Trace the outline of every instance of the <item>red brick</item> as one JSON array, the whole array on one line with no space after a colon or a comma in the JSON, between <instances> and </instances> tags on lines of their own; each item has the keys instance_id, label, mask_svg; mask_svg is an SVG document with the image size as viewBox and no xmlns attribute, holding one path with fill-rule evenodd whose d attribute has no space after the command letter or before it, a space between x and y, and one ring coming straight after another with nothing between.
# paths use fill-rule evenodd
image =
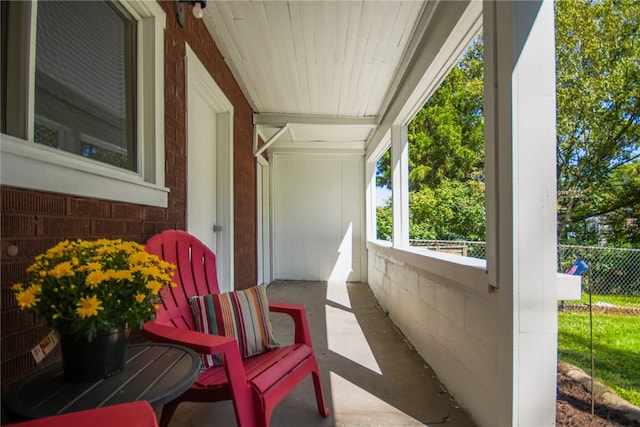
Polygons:
<instances>
[{"instance_id":1,"label":"red brick","mask_svg":"<svg viewBox=\"0 0 640 427\"><path fill-rule=\"evenodd\" d=\"M111 203L111 214L112 218L116 218L134 220L138 220L142 219L142 208L140 205L117 203Z\"/></svg>"},{"instance_id":2,"label":"red brick","mask_svg":"<svg viewBox=\"0 0 640 427\"><path fill-rule=\"evenodd\" d=\"M127 234L130 236L136 236L136 239L141 239L144 234L144 229L143 222L141 221L128 221L127 224Z\"/></svg>"},{"instance_id":3,"label":"red brick","mask_svg":"<svg viewBox=\"0 0 640 427\"><path fill-rule=\"evenodd\" d=\"M93 235L101 236L108 238L119 238L124 235L128 233L127 220L94 220L93 223Z\"/></svg>"},{"instance_id":4,"label":"red brick","mask_svg":"<svg viewBox=\"0 0 640 427\"><path fill-rule=\"evenodd\" d=\"M34 315L31 313L23 311L16 307L15 308L3 310L1 319L2 323L3 334L9 334L19 332L25 329L33 328L37 323ZM3 291L3 298L5 297L5 293Z\"/></svg>"},{"instance_id":5,"label":"red brick","mask_svg":"<svg viewBox=\"0 0 640 427\"><path fill-rule=\"evenodd\" d=\"M3 391L32 371L37 366L30 352L23 352L23 353L8 360L3 359L1 364L2 376L2 383Z\"/></svg>"},{"instance_id":6,"label":"red brick","mask_svg":"<svg viewBox=\"0 0 640 427\"><path fill-rule=\"evenodd\" d=\"M36 236L36 226L33 215L22 216L9 214L11 213L2 212L2 223L1 234L3 238L18 236Z\"/></svg>"},{"instance_id":7,"label":"red brick","mask_svg":"<svg viewBox=\"0 0 640 427\"><path fill-rule=\"evenodd\" d=\"M64 214L65 208L64 197L59 195L15 189L8 187L3 187L2 192L2 211L3 215L7 213L14 212L49 214Z\"/></svg>"},{"instance_id":8,"label":"red brick","mask_svg":"<svg viewBox=\"0 0 640 427\"><path fill-rule=\"evenodd\" d=\"M165 209L159 208L158 207L144 206L143 209L143 219L146 221L152 221L157 222L165 220Z\"/></svg>"},{"instance_id":9,"label":"red brick","mask_svg":"<svg viewBox=\"0 0 640 427\"><path fill-rule=\"evenodd\" d=\"M81 236L86 236L90 235L91 225L91 220L84 218L85 219L75 218L44 218L44 234L52 236L59 236L67 238L75 238Z\"/></svg>"},{"instance_id":10,"label":"red brick","mask_svg":"<svg viewBox=\"0 0 640 427\"><path fill-rule=\"evenodd\" d=\"M108 202L96 199L91 199L75 198L69 197L67 200L67 215L73 217L106 218L110 217L110 207Z\"/></svg>"}]
</instances>

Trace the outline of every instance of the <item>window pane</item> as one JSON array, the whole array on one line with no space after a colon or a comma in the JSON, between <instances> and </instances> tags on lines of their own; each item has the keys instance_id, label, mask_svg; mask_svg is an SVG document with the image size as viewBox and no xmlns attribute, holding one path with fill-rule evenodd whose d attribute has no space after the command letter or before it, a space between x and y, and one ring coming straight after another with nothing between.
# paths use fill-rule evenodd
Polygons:
<instances>
[{"instance_id":1,"label":"window pane","mask_svg":"<svg viewBox=\"0 0 640 427\"><path fill-rule=\"evenodd\" d=\"M36 47L35 107L34 138L35 142L134 171L138 168L135 137L135 21L126 12L107 2L39 1L38 5Z\"/></svg>"},{"instance_id":2,"label":"window pane","mask_svg":"<svg viewBox=\"0 0 640 427\"><path fill-rule=\"evenodd\" d=\"M393 223L392 212L392 193L391 170L391 148L389 148L376 163L376 187L375 191L376 211L376 239L391 241L393 233L392 227Z\"/></svg>"},{"instance_id":3,"label":"window pane","mask_svg":"<svg viewBox=\"0 0 640 427\"><path fill-rule=\"evenodd\" d=\"M458 63L450 72L409 125L408 135L409 145L409 202L410 220L409 229L411 245L426 246L431 249L484 259L485 219L483 85L483 41L481 35L475 38Z\"/></svg>"}]
</instances>

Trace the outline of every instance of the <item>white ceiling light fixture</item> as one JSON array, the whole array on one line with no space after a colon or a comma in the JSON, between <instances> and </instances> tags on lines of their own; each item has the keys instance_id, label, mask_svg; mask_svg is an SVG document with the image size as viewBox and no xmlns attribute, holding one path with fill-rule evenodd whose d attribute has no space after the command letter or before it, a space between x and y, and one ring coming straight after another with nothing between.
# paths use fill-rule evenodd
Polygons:
<instances>
[{"instance_id":1,"label":"white ceiling light fixture","mask_svg":"<svg viewBox=\"0 0 640 427\"><path fill-rule=\"evenodd\" d=\"M176 15L176 18L180 26L180 27L184 27L185 22L186 18L186 4L189 4L193 6L192 11L193 14L196 19L200 19L203 17L204 13L203 9L206 8L206 0L174 0L174 7Z\"/></svg>"}]
</instances>

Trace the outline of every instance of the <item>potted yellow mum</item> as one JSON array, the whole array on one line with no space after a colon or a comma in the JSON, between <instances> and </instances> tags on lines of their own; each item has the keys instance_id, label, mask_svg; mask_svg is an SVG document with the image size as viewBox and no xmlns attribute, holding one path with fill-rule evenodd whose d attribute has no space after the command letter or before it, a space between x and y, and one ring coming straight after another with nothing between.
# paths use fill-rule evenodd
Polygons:
<instances>
[{"instance_id":1,"label":"potted yellow mum","mask_svg":"<svg viewBox=\"0 0 640 427\"><path fill-rule=\"evenodd\" d=\"M124 363L129 329L139 328L155 315L160 293L166 286L175 286L171 281L175 266L145 251L144 246L130 241L102 239L93 241L79 240L61 242L35 258L34 262L27 270L33 277L27 285L18 283L13 286L16 299L21 309L30 310L45 319L60 335L61 339L65 377L68 381L89 381L108 376L122 369ZM116 349L104 349L105 344Z\"/></svg>"}]
</instances>

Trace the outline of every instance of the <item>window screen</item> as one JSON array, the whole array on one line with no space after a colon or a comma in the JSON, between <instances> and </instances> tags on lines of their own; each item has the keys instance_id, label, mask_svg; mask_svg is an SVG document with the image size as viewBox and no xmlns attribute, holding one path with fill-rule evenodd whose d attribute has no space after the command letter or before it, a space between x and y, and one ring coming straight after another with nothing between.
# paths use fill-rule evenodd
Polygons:
<instances>
[{"instance_id":1,"label":"window screen","mask_svg":"<svg viewBox=\"0 0 640 427\"><path fill-rule=\"evenodd\" d=\"M98 2L38 1L36 41L34 138L35 142L133 171L137 171L136 118L135 21L125 10L110 2Z\"/></svg>"}]
</instances>

